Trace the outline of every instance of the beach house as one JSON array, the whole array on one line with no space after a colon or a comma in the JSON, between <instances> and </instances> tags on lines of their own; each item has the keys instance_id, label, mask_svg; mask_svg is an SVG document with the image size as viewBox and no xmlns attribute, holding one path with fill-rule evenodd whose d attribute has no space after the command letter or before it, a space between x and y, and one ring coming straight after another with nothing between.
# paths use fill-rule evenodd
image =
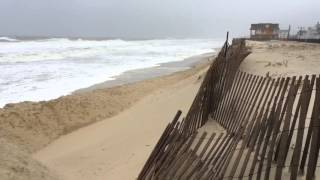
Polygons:
<instances>
[{"instance_id":1,"label":"beach house","mask_svg":"<svg viewBox=\"0 0 320 180\"><path fill-rule=\"evenodd\" d=\"M260 23L256 24L251 24L250 33L250 39L259 40L267 40L278 39L279 37L279 24L267 23Z\"/></svg>"}]
</instances>

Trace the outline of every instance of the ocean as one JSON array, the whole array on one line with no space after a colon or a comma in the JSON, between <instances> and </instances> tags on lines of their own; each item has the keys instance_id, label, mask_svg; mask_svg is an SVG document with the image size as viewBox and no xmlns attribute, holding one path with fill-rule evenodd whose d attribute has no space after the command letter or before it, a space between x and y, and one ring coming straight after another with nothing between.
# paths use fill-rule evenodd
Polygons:
<instances>
[{"instance_id":1,"label":"ocean","mask_svg":"<svg viewBox=\"0 0 320 180\"><path fill-rule=\"evenodd\" d=\"M9 103L16 103L24 101L38 101L54 99L63 95L67 95L78 89L84 88L110 80L114 80L116 76L130 70L140 69L158 66L163 63L182 61L186 58L197 55L210 52L214 52L214 48L218 48L222 46L224 40L214 39L173 39L141 40L127 41L119 39L111 40L97 40L75 39L55 38L22 40L6 37L0 37L0 108Z\"/></svg>"}]
</instances>

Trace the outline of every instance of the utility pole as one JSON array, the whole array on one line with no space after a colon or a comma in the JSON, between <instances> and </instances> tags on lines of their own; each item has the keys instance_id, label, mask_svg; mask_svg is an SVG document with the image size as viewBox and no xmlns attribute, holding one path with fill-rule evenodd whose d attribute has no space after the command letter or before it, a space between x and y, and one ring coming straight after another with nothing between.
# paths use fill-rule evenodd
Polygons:
<instances>
[{"instance_id":1,"label":"utility pole","mask_svg":"<svg viewBox=\"0 0 320 180\"><path fill-rule=\"evenodd\" d=\"M289 40L290 36L291 25L289 25L287 37L287 40Z\"/></svg>"},{"instance_id":2,"label":"utility pole","mask_svg":"<svg viewBox=\"0 0 320 180\"><path fill-rule=\"evenodd\" d=\"M301 38L303 31L302 32L303 27L301 26L299 26L298 29L299 29L298 34L298 39L302 39Z\"/></svg>"}]
</instances>

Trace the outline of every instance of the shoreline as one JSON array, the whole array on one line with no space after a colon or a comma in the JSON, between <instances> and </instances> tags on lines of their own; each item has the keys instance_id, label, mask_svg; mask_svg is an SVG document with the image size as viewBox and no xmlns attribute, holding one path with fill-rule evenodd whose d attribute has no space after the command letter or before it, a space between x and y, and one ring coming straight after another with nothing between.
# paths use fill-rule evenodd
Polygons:
<instances>
[{"instance_id":1,"label":"shoreline","mask_svg":"<svg viewBox=\"0 0 320 180\"><path fill-rule=\"evenodd\" d=\"M4 109L6 106L10 106L21 103L32 103L45 102L55 100L67 96L80 93L92 91L92 90L110 88L123 85L130 84L150 79L168 75L178 72L187 70L195 66L200 63L205 63L210 57L214 57L219 50L218 48L214 48L212 52L202 54L189 57L184 59L180 61L175 61L163 63L160 63L156 66L139 69L135 69L126 71L118 75L111 77L115 79L110 80L106 80L102 82L93 84L87 87L77 89L65 95L61 95L58 97L46 100L34 101L29 101L27 100L18 102L8 103L4 104L0 109Z\"/></svg>"},{"instance_id":2,"label":"shoreline","mask_svg":"<svg viewBox=\"0 0 320 180\"><path fill-rule=\"evenodd\" d=\"M147 41L127 41L119 39L118 40L94 41L79 40L74 42L67 39L48 39L41 41L23 42L14 44L2 43L0 45L5 49L2 53L0 66L3 70L0 77L2 80L0 89L2 96L0 103L0 108L9 103L17 103L25 101L46 101L54 99L64 95L69 95L77 90L90 87L96 84L111 80L125 72L128 71L159 66L160 63L177 61L181 62L192 56L204 53L213 52L213 49L220 47L220 40L216 39L186 39L182 40L176 39L163 39ZM6 53L6 46L13 48Z\"/></svg>"},{"instance_id":3,"label":"shoreline","mask_svg":"<svg viewBox=\"0 0 320 180\"><path fill-rule=\"evenodd\" d=\"M129 146L134 148L139 156L135 156L142 165L165 126L175 113L177 109L181 109L186 112L190 105L197 91L206 71L211 63L207 58L201 58L195 61L188 69L147 79L106 88L93 88L52 100L36 102L25 102L14 104L10 104L5 107L0 109L0 145L8 148L0 149L1 154L0 159L4 159L5 161L0 162L0 177L7 177L8 173L12 175L17 179L52 180L57 180L70 175L61 172L47 163L45 154L39 155L47 148L50 154L48 157L54 157L59 158L59 155L70 152L75 155L72 151L87 146L89 142L96 142L103 138L107 138L107 142L114 143L112 150L119 155L108 154L107 160L113 163L117 162L117 158L124 160L126 165L127 155L133 156L127 153L127 149L121 149L123 140L118 141L118 139L128 139ZM78 139L73 140L67 144L77 143L81 144L72 147L64 146L66 151L63 149L50 153L50 147L60 141L75 134L82 132L89 128L90 133ZM134 176L140 170L140 166L136 166L134 161L130 161L132 169L129 176ZM12 171L12 162L14 162L14 167L18 168L23 167L25 171L17 173ZM148 134L145 140L140 141L141 133ZM84 178L83 173L79 172L78 175L85 179L92 179L90 178ZM98 137L91 133L92 127L94 132L98 133ZM112 168L119 163L113 165L109 164L107 168ZM78 165L85 165L87 164L79 161ZM83 161L83 157L77 157L78 160ZM102 157L97 159L104 161ZM71 168L77 166L72 164ZM141 70L143 75L145 70ZM148 127L147 129L141 128L142 127ZM155 131L149 131L156 128ZM129 111L130 115L126 116ZM89 169L88 176L91 172Z\"/></svg>"},{"instance_id":4,"label":"shoreline","mask_svg":"<svg viewBox=\"0 0 320 180\"><path fill-rule=\"evenodd\" d=\"M107 81L103 83L94 85L88 88L79 90L69 95L62 96L58 98L46 101L33 102L29 101L8 104L0 109L0 129L4 129L0 133L3 137L9 139L14 143L20 145L29 152L33 152L40 149L61 136L69 133L80 128L107 118L113 117L131 106L145 96L156 90L169 86L193 75L197 72L207 67L209 63L208 58L214 54L212 53L204 55L198 56L186 59L185 63L178 62L166 63L161 66L133 71L129 71L121 75L122 80ZM176 67L179 63L180 66L191 65L188 69L172 72L170 68L164 68L168 71L162 71L164 67ZM135 80L131 80L131 74L139 74ZM154 73L151 78L150 75L154 69L159 69L159 73ZM149 77L145 75L149 73Z\"/></svg>"},{"instance_id":5,"label":"shoreline","mask_svg":"<svg viewBox=\"0 0 320 180\"><path fill-rule=\"evenodd\" d=\"M111 77L115 79L105 81L101 83L94 84L88 87L79 89L72 92L71 94L74 94L86 92L98 89L112 88L113 87L140 82L146 80L160 77L170 75L174 73L187 70L192 68L200 64L205 63L209 61L211 57L215 57L215 56L218 51L217 49L214 49L214 52L206 53L189 57L185 59L180 61L176 61L158 64L158 66L151 67L126 71L117 76Z\"/></svg>"}]
</instances>

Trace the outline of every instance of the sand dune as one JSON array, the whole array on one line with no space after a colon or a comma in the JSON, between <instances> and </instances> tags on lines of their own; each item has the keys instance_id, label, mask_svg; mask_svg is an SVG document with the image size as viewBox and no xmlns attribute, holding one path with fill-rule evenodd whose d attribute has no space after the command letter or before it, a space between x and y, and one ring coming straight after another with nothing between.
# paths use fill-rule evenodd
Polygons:
<instances>
[{"instance_id":1,"label":"sand dune","mask_svg":"<svg viewBox=\"0 0 320 180\"><path fill-rule=\"evenodd\" d=\"M81 92L59 98L51 101L35 102L26 102L14 104L9 104L0 110L0 136L9 139L13 142L22 146L31 152L38 150L62 135L95 122L111 117L126 109L139 100L152 92L161 88L169 86L195 74L206 66L208 56L204 56L205 64L200 64L194 68L167 76L152 79L141 82L108 88L99 89Z\"/></svg>"},{"instance_id":2,"label":"sand dune","mask_svg":"<svg viewBox=\"0 0 320 180\"><path fill-rule=\"evenodd\" d=\"M309 74L320 74L320 44L304 43L280 41L269 41L263 42L251 41L247 41L247 46L250 47L253 53L249 55L241 65L240 69L247 72L264 76L269 75L270 77L289 76L295 76Z\"/></svg>"},{"instance_id":3,"label":"sand dune","mask_svg":"<svg viewBox=\"0 0 320 180\"><path fill-rule=\"evenodd\" d=\"M29 180L56 180L60 179L59 175L53 172L43 165L31 157L29 153L22 148L10 142L3 138L0 138L0 180Z\"/></svg>"},{"instance_id":4,"label":"sand dune","mask_svg":"<svg viewBox=\"0 0 320 180\"><path fill-rule=\"evenodd\" d=\"M180 82L152 93L152 95L147 96L127 110L116 116L94 124L62 137L42 150L35 154L35 158L40 160L45 164L66 177L69 180L106 179L118 180L129 179L135 179L148 156L169 121L171 121L178 109L182 109L185 113L190 106L200 84L197 79L199 75L195 75Z\"/></svg>"},{"instance_id":5,"label":"sand dune","mask_svg":"<svg viewBox=\"0 0 320 180\"><path fill-rule=\"evenodd\" d=\"M111 88L107 88L85 91L62 97L55 100L40 102L26 102L15 104L9 104L0 110L0 137L11 143L19 146L19 149L24 149L25 154L36 151L44 147L62 135L69 133L77 129L99 121L105 119L105 122L110 122L108 129L102 129L102 131L106 131L116 135L118 131L125 134L127 132L121 131L125 124L129 125L128 130L133 123L126 121L118 121L122 124L113 125L114 121L108 119L131 107L138 101L152 93L160 91L164 88L172 87L181 81L190 78L194 78L196 82L198 77L207 67L208 63L208 56L202 56L202 61L189 70L183 71L169 75L131 84L123 85ZM156 117L152 123L159 121L165 124L171 119L172 114L160 113L154 109L151 114ZM10 169L17 167L24 167L24 163L9 164L4 161L0 161L0 167L6 167ZM136 126L131 127L135 129L139 126L143 131L144 123L137 121L142 117L136 117L132 122L137 122ZM151 142L156 142L159 135L162 131L162 126L159 124L159 133L151 137L155 139ZM90 142L92 137L89 133L88 136L82 136L79 141L86 144L88 142L82 137L87 137ZM172 101L172 103L179 103L186 107L188 103L177 101ZM70 141L70 147L65 147L72 150L71 146L77 147L72 144L77 141ZM172 112L176 111L179 107L175 106L171 106ZM50 153L49 157L54 157L60 155L55 153ZM34 170L43 171L36 166L32 166ZM4 158L14 159L16 155ZM166 114L165 118L161 119L161 114ZM97 169L91 169L86 171L93 172ZM187 98L191 101L194 98L191 96ZM18 151L12 149L17 154L22 154ZM26 179L31 179L26 176L21 175ZM162 105L165 107L170 107L170 105ZM0 173L1 180L4 175ZM152 144L150 144L149 149L152 149ZM165 102L170 101L167 99L162 101ZM10 148L3 150L8 152ZM86 166L91 164L82 163ZM7 153L2 153L0 157L4 155ZM82 176L81 172L76 174ZM198 88L194 88L195 93ZM65 153L62 149L60 153ZM161 95L158 99L162 99ZM145 107L150 107L146 104ZM157 108L162 110L162 107ZM141 111L140 115L144 114Z\"/></svg>"}]
</instances>

